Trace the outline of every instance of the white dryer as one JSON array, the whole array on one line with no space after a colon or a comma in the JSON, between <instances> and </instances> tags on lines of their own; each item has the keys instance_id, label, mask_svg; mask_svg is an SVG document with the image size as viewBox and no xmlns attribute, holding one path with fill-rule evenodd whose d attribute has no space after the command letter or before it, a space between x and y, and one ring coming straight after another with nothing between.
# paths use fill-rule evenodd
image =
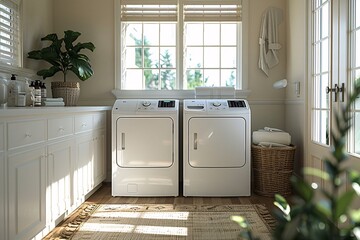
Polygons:
<instances>
[{"instance_id":1,"label":"white dryer","mask_svg":"<svg viewBox=\"0 0 360 240\"><path fill-rule=\"evenodd\" d=\"M178 196L179 186L178 138L179 100L155 100L117 99L112 110L112 196Z\"/></svg>"},{"instance_id":2,"label":"white dryer","mask_svg":"<svg viewBox=\"0 0 360 240\"><path fill-rule=\"evenodd\" d=\"M251 155L251 112L247 101L238 99L214 99L208 100L193 99L189 100L184 100L183 119L183 159L183 196L251 196L251 163L250 159Z\"/></svg>"}]
</instances>

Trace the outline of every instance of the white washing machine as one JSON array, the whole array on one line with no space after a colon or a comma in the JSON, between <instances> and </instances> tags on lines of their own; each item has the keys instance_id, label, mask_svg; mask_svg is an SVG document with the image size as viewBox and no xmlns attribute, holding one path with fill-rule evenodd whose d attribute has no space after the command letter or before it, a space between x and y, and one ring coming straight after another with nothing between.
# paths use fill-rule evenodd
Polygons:
<instances>
[{"instance_id":1,"label":"white washing machine","mask_svg":"<svg viewBox=\"0 0 360 240\"><path fill-rule=\"evenodd\" d=\"M179 188L178 136L179 100L157 100L117 99L112 110L112 196L178 196Z\"/></svg>"},{"instance_id":2,"label":"white washing machine","mask_svg":"<svg viewBox=\"0 0 360 240\"><path fill-rule=\"evenodd\" d=\"M247 101L238 99L213 99L209 100L194 99L190 100L184 100L183 120L183 152L183 196L251 196L251 190L251 112Z\"/></svg>"}]
</instances>

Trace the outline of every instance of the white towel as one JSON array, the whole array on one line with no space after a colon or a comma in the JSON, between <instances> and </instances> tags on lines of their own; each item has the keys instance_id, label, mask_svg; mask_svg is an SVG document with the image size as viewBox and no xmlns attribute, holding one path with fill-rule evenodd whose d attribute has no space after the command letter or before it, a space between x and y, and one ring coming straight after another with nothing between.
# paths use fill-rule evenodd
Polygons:
<instances>
[{"instance_id":1,"label":"white towel","mask_svg":"<svg viewBox=\"0 0 360 240\"><path fill-rule=\"evenodd\" d=\"M253 137L252 139L254 144L258 144L262 142L278 144L290 145L291 143L291 137L289 133L285 132L273 131L259 130L253 132Z\"/></svg>"},{"instance_id":2,"label":"white towel","mask_svg":"<svg viewBox=\"0 0 360 240\"><path fill-rule=\"evenodd\" d=\"M49 102L63 102L63 98L46 98L46 101Z\"/></svg>"},{"instance_id":3,"label":"white towel","mask_svg":"<svg viewBox=\"0 0 360 240\"><path fill-rule=\"evenodd\" d=\"M46 106L65 106L65 103L63 102L53 102L49 101L51 102L45 101L44 104Z\"/></svg>"},{"instance_id":4,"label":"white towel","mask_svg":"<svg viewBox=\"0 0 360 240\"><path fill-rule=\"evenodd\" d=\"M283 15L282 10L277 8L271 7L266 10L262 17L259 41L260 48L259 55L259 59L258 66L268 77L269 73L268 74L269 70L279 63L278 52L281 47L280 43L278 41L278 26L282 21Z\"/></svg>"}]
</instances>

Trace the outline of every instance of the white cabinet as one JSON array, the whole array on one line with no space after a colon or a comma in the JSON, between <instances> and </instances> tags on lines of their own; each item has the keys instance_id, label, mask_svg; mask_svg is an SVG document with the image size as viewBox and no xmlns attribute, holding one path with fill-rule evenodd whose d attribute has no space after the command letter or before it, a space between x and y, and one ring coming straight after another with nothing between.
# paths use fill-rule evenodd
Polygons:
<instances>
[{"instance_id":1,"label":"white cabinet","mask_svg":"<svg viewBox=\"0 0 360 240\"><path fill-rule=\"evenodd\" d=\"M105 134L105 130L98 132L95 137L93 142L94 144L94 165L93 172L94 182L94 186L96 186L102 182L106 177L106 169L105 152L106 141Z\"/></svg>"},{"instance_id":2,"label":"white cabinet","mask_svg":"<svg viewBox=\"0 0 360 240\"><path fill-rule=\"evenodd\" d=\"M77 154L75 166L74 177L74 198L76 202L80 203L84 201L85 196L91 189L93 185L92 177L94 152L93 154L93 139L92 134L85 134L87 135L77 136L76 141L76 150Z\"/></svg>"},{"instance_id":3,"label":"white cabinet","mask_svg":"<svg viewBox=\"0 0 360 240\"><path fill-rule=\"evenodd\" d=\"M8 232L9 239L30 239L45 228L46 224L46 154L44 146L26 151L9 155L7 159L8 163Z\"/></svg>"},{"instance_id":4,"label":"white cabinet","mask_svg":"<svg viewBox=\"0 0 360 240\"><path fill-rule=\"evenodd\" d=\"M8 149L11 150L16 148L39 143L45 142L46 138L46 132L44 126L46 126L46 119L33 119L35 120L19 121L9 122L7 128Z\"/></svg>"},{"instance_id":5,"label":"white cabinet","mask_svg":"<svg viewBox=\"0 0 360 240\"><path fill-rule=\"evenodd\" d=\"M105 150L106 134L106 111L111 108L97 107L74 107L70 108L34 108L8 109L0 112L1 121L0 126L0 240L24 239L41 239L58 223L82 203L90 192L105 179L105 172L106 154Z\"/></svg>"},{"instance_id":6,"label":"white cabinet","mask_svg":"<svg viewBox=\"0 0 360 240\"><path fill-rule=\"evenodd\" d=\"M4 129L4 124L0 122L0 239L5 239L5 222L6 224L5 217L5 183L6 173L4 152L5 144L4 145L5 140Z\"/></svg>"},{"instance_id":7,"label":"white cabinet","mask_svg":"<svg viewBox=\"0 0 360 240\"><path fill-rule=\"evenodd\" d=\"M48 181L48 205L47 209L52 211L48 214L49 218L49 222L54 221L63 214L71 207L72 201L71 195L72 191L72 171L75 159L74 152L74 142L72 139L48 145L47 163Z\"/></svg>"},{"instance_id":8,"label":"white cabinet","mask_svg":"<svg viewBox=\"0 0 360 240\"><path fill-rule=\"evenodd\" d=\"M84 201L84 197L95 187L101 183L106 177L106 157L105 146L106 136L105 132L106 122L106 116L104 112L99 114L79 116L75 119L76 149L76 161L74 169L74 179L73 183L75 203L78 205Z\"/></svg>"}]
</instances>

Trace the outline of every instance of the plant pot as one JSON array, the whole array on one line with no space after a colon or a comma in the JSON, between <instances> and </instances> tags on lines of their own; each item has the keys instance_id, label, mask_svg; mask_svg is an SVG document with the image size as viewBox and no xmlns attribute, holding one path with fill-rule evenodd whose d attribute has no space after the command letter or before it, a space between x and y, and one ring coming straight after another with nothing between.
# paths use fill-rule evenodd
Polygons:
<instances>
[{"instance_id":1,"label":"plant pot","mask_svg":"<svg viewBox=\"0 0 360 240\"><path fill-rule=\"evenodd\" d=\"M76 106L77 104L80 93L80 84L77 82L51 82L51 86L52 94L53 98L63 98L66 107L67 106Z\"/></svg>"}]
</instances>

